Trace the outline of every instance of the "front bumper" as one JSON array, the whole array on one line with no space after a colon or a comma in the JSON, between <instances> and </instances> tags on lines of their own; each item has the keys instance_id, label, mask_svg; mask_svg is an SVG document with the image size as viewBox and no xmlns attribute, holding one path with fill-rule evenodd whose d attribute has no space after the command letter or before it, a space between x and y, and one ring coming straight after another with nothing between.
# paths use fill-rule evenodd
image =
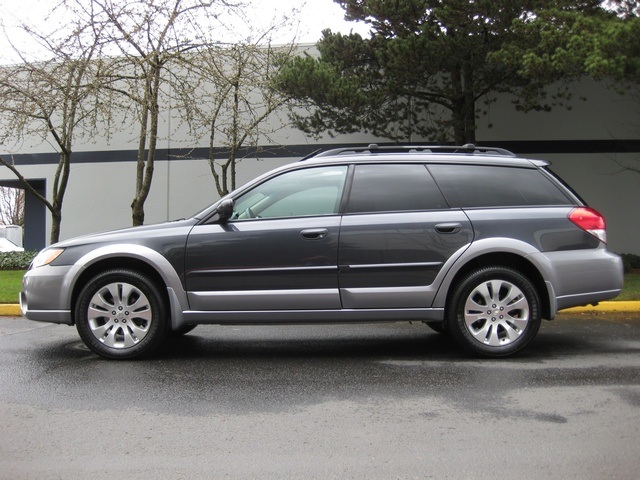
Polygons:
<instances>
[{"instance_id":1,"label":"front bumper","mask_svg":"<svg viewBox=\"0 0 640 480\"><path fill-rule=\"evenodd\" d=\"M20 307L23 316L30 320L71 325L73 323L71 311L70 286L67 279L71 266L52 266L48 265L27 271L23 278L22 285L22 291L19 296Z\"/></svg>"}]
</instances>

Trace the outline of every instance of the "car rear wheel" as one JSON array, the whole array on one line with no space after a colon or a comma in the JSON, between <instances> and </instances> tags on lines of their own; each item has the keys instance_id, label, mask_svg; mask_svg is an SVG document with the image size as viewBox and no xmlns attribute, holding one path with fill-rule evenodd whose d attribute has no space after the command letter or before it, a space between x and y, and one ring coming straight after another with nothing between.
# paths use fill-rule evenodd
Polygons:
<instances>
[{"instance_id":1,"label":"car rear wheel","mask_svg":"<svg viewBox=\"0 0 640 480\"><path fill-rule=\"evenodd\" d=\"M472 271L458 282L449 301L447 308L447 329L462 347L474 353L489 357L498 357L510 355L520 350L533 340L537 333L541 322L540 300L537 291L529 279L514 269L498 266L489 266Z\"/></svg>"},{"instance_id":2,"label":"car rear wheel","mask_svg":"<svg viewBox=\"0 0 640 480\"><path fill-rule=\"evenodd\" d=\"M164 301L160 291L151 279L135 271L124 269L117 269L101 273L90 279L79 295L76 307L76 327L85 344L94 352L105 357L115 359L129 359L149 355L162 343L169 330L169 322Z\"/></svg>"}]
</instances>

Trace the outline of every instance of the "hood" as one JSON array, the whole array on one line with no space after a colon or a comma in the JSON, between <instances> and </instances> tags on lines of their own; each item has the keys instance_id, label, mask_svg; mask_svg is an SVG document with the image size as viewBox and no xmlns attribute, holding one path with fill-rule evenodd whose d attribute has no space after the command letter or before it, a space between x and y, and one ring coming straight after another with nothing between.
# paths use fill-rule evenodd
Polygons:
<instances>
[{"instance_id":1,"label":"hood","mask_svg":"<svg viewBox=\"0 0 640 480\"><path fill-rule=\"evenodd\" d=\"M186 228L189 229L199 221L195 218L191 218L140 226L126 228L81 236L59 242L50 247L64 248L101 243L125 242L138 243L143 239L157 237L162 237L168 234L175 234L176 231L182 231Z\"/></svg>"}]
</instances>

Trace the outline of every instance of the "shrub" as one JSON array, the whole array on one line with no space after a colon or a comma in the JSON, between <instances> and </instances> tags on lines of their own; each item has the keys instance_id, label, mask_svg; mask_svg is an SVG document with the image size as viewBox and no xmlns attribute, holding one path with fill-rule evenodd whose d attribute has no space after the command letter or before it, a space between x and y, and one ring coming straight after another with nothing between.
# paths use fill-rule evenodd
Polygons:
<instances>
[{"instance_id":1,"label":"shrub","mask_svg":"<svg viewBox=\"0 0 640 480\"><path fill-rule=\"evenodd\" d=\"M640 270L640 256L635 254L620 254L623 260L624 270L625 273L628 273L633 270Z\"/></svg>"},{"instance_id":2,"label":"shrub","mask_svg":"<svg viewBox=\"0 0 640 480\"><path fill-rule=\"evenodd\" d=\"M0 270L23 270L27 269L29 265L38 252L36 251L26 251L22 252L0 252Z\"/></svg>"}]
</instances>

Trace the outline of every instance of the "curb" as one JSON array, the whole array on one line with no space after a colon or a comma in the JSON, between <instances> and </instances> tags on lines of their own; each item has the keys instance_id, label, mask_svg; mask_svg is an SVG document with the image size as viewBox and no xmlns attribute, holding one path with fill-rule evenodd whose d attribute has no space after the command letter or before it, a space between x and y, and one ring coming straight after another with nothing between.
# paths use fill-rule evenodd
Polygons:
<instances>
[{"instance_id":1,"label":"curb","mask_svg":"<svg viewBox=\"0 0 640 480\"><path fill-rule=\"evenodd\" d=\"M0 316L21 316L21 310L19 304L0 304Z\"/></svg>"},{"instance_id":2,"label":"curb","mask_svg":"<svg viewBox=\"0 0 640 480\"><path fill-rule=\"evenodd\" d=\"M595 306L590 305L586 306L568 308L560 311L560 313L602 312L640 312L640 301L604 301Z\"/></svg>"},{"instance_id":3,"label":"curb","mask_svg":"<svg viewBox=\"0 0 640 480\"><path fill-rule=\"evenodd\" d=\"M596 306L591 306L575 307L562 310L559 312L566 313L597 312L640 312L640 301L609 301L600 303ZM21 316L21 310L19 304L0 304L0 316Z\"/></svg>"}]
</instances>

